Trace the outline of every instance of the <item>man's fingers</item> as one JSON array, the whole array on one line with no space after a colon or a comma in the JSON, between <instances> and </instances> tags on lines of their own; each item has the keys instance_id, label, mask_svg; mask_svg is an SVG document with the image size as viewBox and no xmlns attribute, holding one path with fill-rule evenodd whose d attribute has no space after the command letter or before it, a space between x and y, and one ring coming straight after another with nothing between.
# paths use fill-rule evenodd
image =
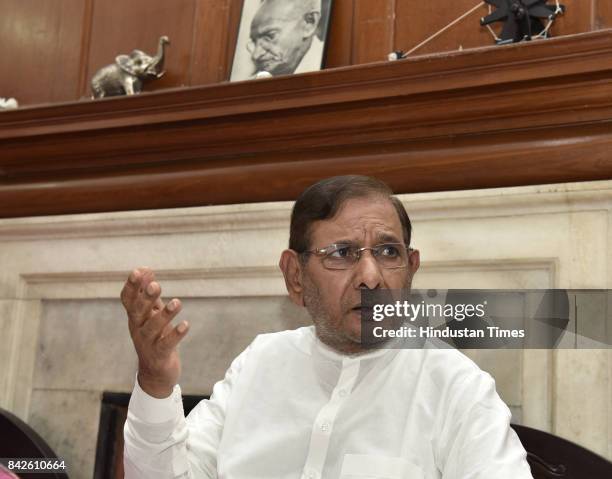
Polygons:
<instances>
[{"instance_id":1,"label":"man's fingers","mask_svg":"<svg viewBox=\"0 0 612 479\"><path fill-rule=\"evenodd\" d=\"M170 301L163 307L163 302L161 310L151 315L142 326L142 333L145 337L152 338L157 338L162 336L165 328L180 311L181 309L181 302L176 298Z\"/></svg>"},{"instance_id":2,"label":"man's fingers","mask_svg":"<svg viewBox=\"0 0 612 479\"><path fill-rule=\"evenodd\" d=\"M148 313L141 316L136 315L128 315L129 319L129 323L130 327L137 328L142 328L149 321L157 315L163 310L165 306L160 296L158 296ZM145 332L145 337L147 334Z\"/></svg>"},{"instance_id":3,"label":"man's fingers","mask_svg":"<svg viewBox=\"0 0 612 479\"><path fill-rule=\"evenodd\" d=\"M158 297L154 304L152 309L154 313L155 313L162 310L164 308L164 304L160 297Z\"/></svg>"},{"instance_id":4,"label":"man's fingers","mask_svg":"<svg viewBox=\"0 0 612 479\"><path fill-rule=\"evenodd\" d=\"M158 342L161 347L168 351L169 351L175 348L181 340L185 337L189 330L189 324L187 321L183 321L180 323L170 331L170 333L160 338Z\"/></svg>"},{"instance_id":5,"label":"man's fingers","mask_svg":"<svg viewBox=\"0 0 612 479\"><path fill-rule=\"evenodd\" d=\"M142 325L149 317L154 307L161 308L161 301L160 297L161 293L161 287L157 282L152 281L145 287L140 289L138 293L133 300L129 308L127 308L129 318L138 326Z\"/></svg>"},{"instance_id":6,"label":"man's fingers","mask_svg":"<svg viewBox=\"0 0 612 479\"><path fill-rule=\"evenodd\" d=\"M139 268L131 272L125 284L121 294L122 302L128 314L129 319L133 326L139 327L146 321L154 310L164 308L160 298L161 292L161 287L155 280L155 276L152 270L148 268Z\"/></svg>"},{"instance_id":7,"label":"man's fingers","mask_svg":"<svg viewBox=\"0 0 612 479\"><path fill-rule=\"evenodd\" d=\"M138 295L143 292L146 287L150 282L155 280L155 276L152 270L148 268L137 268L130 273L126 282L125 283L121 293L121 298L123 303L127 310L131 307L133 302L137 299Z\"/></svg>"},{"instance_id":8,"label":"man's fingers","mask_svg":"<svg viewBox=\"0 0 612 479\"><path fill-rule=\"evenodd\" d=\"M124 285L120 295L123 304L126 310L135 296L136 296L139 286L137 286L139 282L141 277L138 269L131 272L127 280Z\"/></svg>"},{"instance_id":9,"label":"man's fingers","mask_svg":"<svg viewBox=\"0 0 612 479\"><path fill-rule=\"evenodd\" d=\"M174 327L174 325L171 321L164 326L164 327L159 338L160 339L169 335Z\"/></svg>"},{"instance_id":10,"label":"man's fingers","mask_svg":"<svg viewBox=\"0 0 612 479\"><path fill-rule=\"evenodd\" d=\"M128 278L128 283L132 285L135 285L138 281L141 275L141 271L138 269L134 269L130 274Z\"/></svg>"},{"instance_id":11,"label":"man's fingers","mask_svg":"<svg viewBox=\"0 0 612 479\"><path fill-rule=\"evenodd\" d=\"M126 287L138 290L140 287L142 282L145 281L149 282L155 279L155 275L153 271L149 268L145 267L141 267L131 271L126 282Z\"/></svg>"}]
</instances>

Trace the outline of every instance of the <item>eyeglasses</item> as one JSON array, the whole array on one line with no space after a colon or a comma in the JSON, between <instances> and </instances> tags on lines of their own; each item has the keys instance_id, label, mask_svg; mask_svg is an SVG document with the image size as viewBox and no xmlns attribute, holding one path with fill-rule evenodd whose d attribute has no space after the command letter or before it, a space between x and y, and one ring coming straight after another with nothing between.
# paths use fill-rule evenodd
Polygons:
<instances>
[{"instance_id":1,"label":"eyeglasses","mask_svg":"<svg viewBox=\"0 0 612 479\"><path fill-rule=\"evenodd\" d=\"M407 267L409 254L414 250L403 243L384 243L370 247L360 247L349 244L332 244L323 248L306 251L301 254L305 255L312 254L322 257L322 263L325 268L333 270L344 270L352 268L359 260L364 251L369 250L380 266L386 269L395 269Z\"/></svg>"}]
</instances>

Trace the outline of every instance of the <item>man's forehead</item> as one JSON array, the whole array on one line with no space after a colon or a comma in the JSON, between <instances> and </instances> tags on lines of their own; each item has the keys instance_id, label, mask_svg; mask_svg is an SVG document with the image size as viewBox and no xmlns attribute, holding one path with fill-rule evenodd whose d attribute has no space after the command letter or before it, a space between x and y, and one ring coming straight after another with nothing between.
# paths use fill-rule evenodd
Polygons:
<instances>
[{"instance_id":1,"label":"man's forehead","mask_svg":"<svg viewBox=\"0 0 612 479\"><path fill-rule=\"evenodd\" d=\"M403 241L403 232L401 222L395 208L389 199L381 198L365 197L367 198L356 198L347 200L339 209L334 217L324 220L315 222L311 231L313 241L332 241L349 240L356 241L365 240L366 236L373 235L376 240L383 241Z\"/></svg>"},{"instance_id":2,"label":"man's forehead","mask_svg":"<svg viewBox=\"0 0 612 479\"><path fill-rule=\"evenodd\" d=\"M286 21L295 19L300 14L303 9L299 4L292 1L285 2L281 1L275 1L267 1L262 4L255 15L254 22L262 24L270 23L276 21Z\"/></svg>"}]
</instances>

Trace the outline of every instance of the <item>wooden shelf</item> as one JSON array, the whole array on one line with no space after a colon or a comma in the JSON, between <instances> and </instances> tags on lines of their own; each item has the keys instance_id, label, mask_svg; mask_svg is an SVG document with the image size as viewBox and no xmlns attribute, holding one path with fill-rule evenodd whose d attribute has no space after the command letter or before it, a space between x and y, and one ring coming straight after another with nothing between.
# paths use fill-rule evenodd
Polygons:
<instances>
[{"instance_id":1,"label":"wooden shelf","mask_svg":"<svg viewBox=\"0 0 612 479\"><path fill-rule=\"evenodd\" d=\"M26 108L0 113L0 217L176 207L292 199L309 184L325 176L351 173L375 175L390 183L397 193L476 188L605 179L612 178L612 29L524 44L494 47L321 71L302 75L174 90L127 97Z\"/></svg>"}]
</instances>

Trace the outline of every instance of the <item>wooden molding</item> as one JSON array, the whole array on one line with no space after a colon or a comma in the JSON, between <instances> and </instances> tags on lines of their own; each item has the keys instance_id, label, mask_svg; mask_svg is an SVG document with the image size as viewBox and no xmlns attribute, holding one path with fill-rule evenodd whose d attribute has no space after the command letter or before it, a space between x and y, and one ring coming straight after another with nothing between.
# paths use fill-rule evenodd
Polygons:
<instances>
[{"instance_id":1,"label":"wooden molding","mask_svg":"<svg viewBox=\"0 0 612 479\"><path fill-rule=\"evenodd\" d=\"M322 177L338 174L372 174L385 180L399 193L610 179L612 173L612 29L524 44L494 47L334 69L300 75L166 91L136 96L26 108L0 113L0 217L178 207L294 199L308 185Z\"/></svg>"}]
</instances>

